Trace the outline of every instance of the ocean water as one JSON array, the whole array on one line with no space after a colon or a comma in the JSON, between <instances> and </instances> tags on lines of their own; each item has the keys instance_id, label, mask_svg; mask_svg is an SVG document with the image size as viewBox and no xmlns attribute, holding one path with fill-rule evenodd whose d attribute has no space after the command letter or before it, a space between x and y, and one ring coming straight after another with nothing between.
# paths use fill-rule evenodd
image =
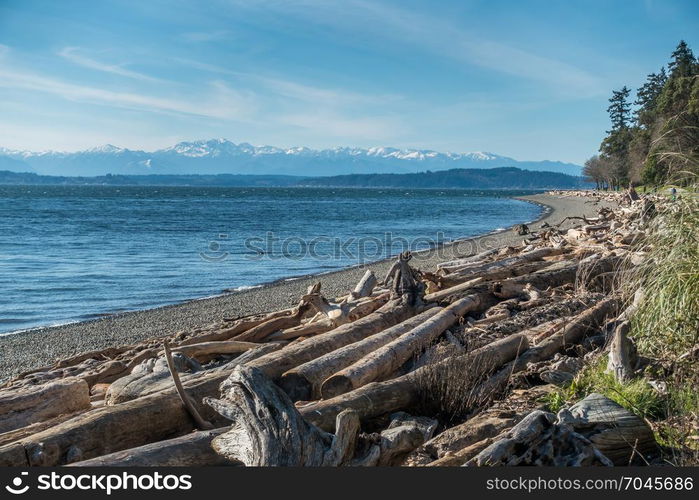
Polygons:
<instances>
[{"instance_id":1,"label":"ocean water","mask_svg":"<svg viewBox=\"0 0 699 500\"><path fill-rule=\"evenodd\" d=\"M441 242L473 236L537 218L542 208L506 197L525 193L501 191L283 188L125 187L97 186L0 186L0 333L95 318L107 314L159 306L317 272L324 272L392 256L407 248L422 249Z\"/></svg>"}]
</instances>

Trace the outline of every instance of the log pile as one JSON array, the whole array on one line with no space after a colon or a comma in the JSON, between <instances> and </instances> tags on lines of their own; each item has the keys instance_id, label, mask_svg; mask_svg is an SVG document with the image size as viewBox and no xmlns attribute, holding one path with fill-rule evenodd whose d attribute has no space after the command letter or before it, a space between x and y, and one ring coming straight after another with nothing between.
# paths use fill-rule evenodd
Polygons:
<instances>
[{"instance_id":1,"label":"log pile","mask_svg":"<svg viewBox=\"0 0 699 500\"><path fill-rule=\"evenodd\" d=\"M376 465L615 464L652 451L654 443L642 423L607 402L592 399L557 416L541 411L531 397L515 413L498 406L524 394L570 382L586 354L611 342L610 369L624 378L635 370L633 350L625 333L629 326L617 292L621 262L644 259L635 243L641 239L652 199L631 200L610 194L591 198L591 202L613 201L618 207L601 206L597 218L579 217L571 230L547 223L518 228L522 245L488 250L443 263L434 271L413 269L409 252L401 254L382 282L370 270L344 297L324 297L320 282L309 288L294 307L261 315L233 318L196 330L81 355L18 376L0 388L0 465L32 466L81 465L263 465L305 466ZM622 433L590 407L593 403L614 414ZM566 192L558 195L580 196L589 194Z\"/></svg>"}]
</instances>

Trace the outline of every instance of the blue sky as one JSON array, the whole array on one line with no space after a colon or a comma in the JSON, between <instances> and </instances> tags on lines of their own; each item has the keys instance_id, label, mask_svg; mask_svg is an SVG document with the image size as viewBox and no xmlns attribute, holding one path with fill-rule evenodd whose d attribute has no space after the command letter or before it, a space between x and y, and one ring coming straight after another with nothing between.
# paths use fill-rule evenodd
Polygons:
<instances>
[{"instance_id":1,"label":"blue sky","mask_svg":"<svg viewBox=\"0 0 699 500\"><path fill-rule=\"evenodd\" d=\"M343 146L389 146L461 152L489 151L525 160L553 159L580 163L594 153L608 125L605 111L610 90L626 85L637 88L647 75L663 66L682 37L699 52L699 2L692 0L536 1L230 0L191 1L125 0L79 1L0 0L0 146L33 150L76 150L109 143L134 149L154 150L184 140L219 137L258 145L326 147Z\"/></svg>"}]
</instances>

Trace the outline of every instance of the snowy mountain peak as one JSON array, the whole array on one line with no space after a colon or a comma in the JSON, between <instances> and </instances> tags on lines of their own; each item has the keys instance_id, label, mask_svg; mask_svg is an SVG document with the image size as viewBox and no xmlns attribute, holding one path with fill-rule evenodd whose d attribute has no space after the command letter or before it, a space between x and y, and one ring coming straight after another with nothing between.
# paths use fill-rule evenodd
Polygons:
<instances>
[{"instance_id":1,"label":"snowy mountain peak","mask_svg":"<svg viewBox=\"0 0 699 500\"><path fill-rule=\"evenodd\" d=\"M116 154L128 151L127 149L118 147L111 144L106 144L104 145L88 149L83 152L88 153L93 153L112 154Z\"/></svg>"},{"instance_id":2,"label":"snowy mountain peak","mask_svg":"<svg viewBox=\"0 0 699 500\"><path fill-rule=\"evenodd\" d=\"M301 146L282 148L267 145L257 146L244 142L236 144L223 138L180 142L170 147L151 152L131 150L108 144L76 153L46 152L36 153L0 148L0 158L10 158L4 162L15 171L34 171L42 173L66 175L102 175L108 173L214 174L223 173L243 174L332 175L359 173L399 173L466 168L517 167L530 170L551 171L579 175L582 168L576 165L550 161L524 162L489 152L445 153L427 149L401 149L393 147L341 147L319 150ZM100 160L95 162L95 154Z\"/></svg>"}]
</instances>

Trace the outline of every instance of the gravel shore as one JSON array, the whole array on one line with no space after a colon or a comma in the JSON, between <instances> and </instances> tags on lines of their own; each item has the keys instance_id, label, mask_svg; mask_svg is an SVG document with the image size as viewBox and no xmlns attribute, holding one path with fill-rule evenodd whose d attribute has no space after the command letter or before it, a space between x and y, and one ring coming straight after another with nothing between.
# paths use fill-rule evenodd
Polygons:
<instances>
[{"instance_id":1,"label":"gravel shore","mask_svg":"<svg viewBox=\"0 0 699 500\"><path fill-rule=\"evenodd\" d=\"M225 318L276 310L296 304L309 285L320 280L325 297L341 296L352 289L368 267L374 271L379 279L383 278L391 264L390 259L362 267L355 267L317 276L309 276L290 281L282 281L254 289L153 309L118 314L91 321L38 329L0 337L0 381L32 368L51 364L57 360L88 351L132 343L146 339L204 326ZM437 263L494 247L519 244L522 240L511 229L453 243L434 250L416 253L411 265L426 270L434 270ZM519 198L540 205L544 210L539 220L529 226L537 230L545 219L556 224L567 216L595 215L599 207L585 198L563 197L541 194Z\"/></svg>"}]
</instances>

